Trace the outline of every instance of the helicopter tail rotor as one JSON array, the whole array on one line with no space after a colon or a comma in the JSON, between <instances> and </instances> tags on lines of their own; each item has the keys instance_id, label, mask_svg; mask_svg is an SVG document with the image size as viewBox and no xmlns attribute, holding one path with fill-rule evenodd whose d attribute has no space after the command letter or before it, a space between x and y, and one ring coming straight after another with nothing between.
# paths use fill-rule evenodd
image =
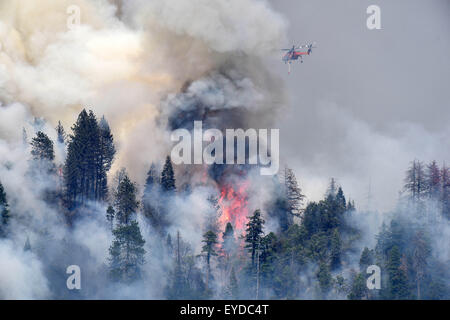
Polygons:
<instances>
[{"instance_id":1,"label":"helicopter tail rotor","mask_svg":"<svg viewBox=\"0 0 450 320\"><path fill-rule=\"evenodd\" d=\"M312 49L317 47L315 46L316 42L315 42L312 43L306 46L308 49L308 55L312 53Z\"/></svg>"}]
</instances>

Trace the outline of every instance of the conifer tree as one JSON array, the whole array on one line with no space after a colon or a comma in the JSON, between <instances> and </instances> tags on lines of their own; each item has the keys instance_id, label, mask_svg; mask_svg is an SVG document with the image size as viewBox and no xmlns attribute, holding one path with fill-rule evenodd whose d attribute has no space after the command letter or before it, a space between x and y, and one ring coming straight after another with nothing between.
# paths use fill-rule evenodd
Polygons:
<instances>
[{"instance_id":1,"label":"conifer tree","mask_svg":"<svg viewBox=\"0 0 450 320\"><path fill-rule=\"evenodd\" d=\"M102 152L100 142L100 131L98 123L94 113L90 110L88 114L87 123L87 136L86 143L87 151L85 155L86 165L86 172L83 173L87 176L85 187L87 199L92 200L98 200L102 199L99 195L99 181L101 174L99 173L100 159Z\"/></svg>"},{"instance_id":2,"label":"conifer tree","mask_svg":"<svg viewBox=\"0 0 450 320\"><path fill-rule=\"evenodd\" d=\"M153 191L160 181L155 164L153 162L150 167L148 173L147 171L147 176L145 185L144 194L148 194Z\"/></svg>"},{"instance_id":3,"label":"conifer tree","mask_svg":"<svg viewBox=\"0 0 450 320\"><path fill-rule=\"evenodd\" d=\"M44 175L54 173L56 169L55 165L53 162L55 155L53 145L53 143L47 135L40 131L32 139L31 144L31 150L32 160L30 164L31 173L35 175L38 174L42 174Z\"/></svg>"},{"instance_id":4,"label":"conifer tree","mask_svg":"<svg viewBox=\"0 0 450 320\"><path fill-rule=\"evenodd\" d=\"M170 156L167 156L166 159L163 170L161 174L161 182L162 190L166 192L174 192L176 189L174 172Z\"/></svg>"},{"instance_id":5,"label":"conifer tree","mask_svg":"<svg viewBox=\"0 0 450 320\"><path fill-rule=\"evenodd\" d=\"M173 253L173 247L172 238L169 232L166 239L166 247L167 251L171 254Z\"/></svg>"},{"instance_id":6,"label":"conifer tree","mask_svg":"<svg viewBox=\"0 0 450 320\"><path fill-rule=\"evenodd\" d=\"M334 283L334 287L337 293L340 295L347 293L348 293L349 289L349 287L346 280L343 276L339 275L337 275ZM348 296L347 297L348 299Z\"/></svg>"},{"instance_id":7,"label":"conifer tree","mask_svg":"<svg viewBox=\"0 0 450 320\"><path fill-rule=\"evenodd\" d=\"M350 211L354 211L356 209L354 200L349 200L348 199L347 206L346 210L350 212Z\"/></svg>"},{"instance_id":8,"label":"conifer tree","mask_svg":"<svg viewBox=\"0 0 450 320\"><path fill-rule=\"evenodd\" d=\"M26 127L23 127L22 132L22 142L24 146L27 146L28 145L28 141L27 132L25 128Z\"/></svg>"},{"instance_id":9,"label":"conifer tree","mask_svg":"<svg viewBox=\"0 0 450 320\"><path fill-rule=\"evenodd\" d=\"M145 241L143 238L137 221L132 221L128 224L119 225L113 232L114 239L109 251L110 255L109 260L109 273L112 280L118 282L131 283L141 278L141 268L145 261L144 257L146 252L144 248Z\"/></svg>"},{"instance_id":10,"label":"conifer tree","mask_svg":"<svg viewBox=\"0 0 450 320\"><path fill-rule=\"evenodd\" d=\"M161 189L160 184L160 179L156 167L154 163L152 163L148 171L142 200L143 206L143 213L155 230L161 235L163 235L168 224L165 218L164 214L165 210L161 207L164 205L160 198L160 193Z\"/></svg>"},{"instance_id":11,"label":"conifer tree","mask_svg":"<svg viewBox=\"0 0 450 320\"><path fill-rule=\"evenodd\" d=\"M230 255L236 248L236 244L234 236L234 230L232 225L229 221L225 227L225 231L222 234L222 248L225 253L225 254L228 259Z\"/></svg>"},{"instance_id":12,"label":"conifer tree","mask_svg":"<svg viewBox=\"0 0 450 320\"><path fill-rule=\"evenodd\" d=\"M118 187L118 190L116 195L115 204L117 210L116 215L118 223L123 224L128 224L131 219L131 216L136 213L139 206L139 203L136 198L137 189L134 183L133 184L126 174L125 176L121 181Z\"/></svg>"},{"instance_id":13,"label":"conifer tree","mask_svg":"<svg viewBox=\"0 0 450 320\"><path fill-rule=\"evenodd\" d=\"M414 271L415 269L415 276L417 292L417 299L421 300L422 294L422 289L421 285L425 274L426 268L428 263L427 260L431 250L430 249L427 240L423 231L418 231L414 236L413 241L413 258L412 256Z\"/></svg>"},{"instance_id":14,"label":"conifer tree","mask_svg":"<svg viewBox=\"0 0 450 320\"><path fill-rule=\"evenodd\" d=\"M106 199L108 190L107 189L107 173L110 169L112 165L116 151L115 149L114 142L109 125L104 116L103 116L99 123L99 147L100 151L97 166L97 184L96 188L97 192L97 199L104 200Z\"/></svg>"},{"instance_id":15,"label":"conifer tree","mask_svg":"<svg viewBox=\"0 0 450 320\"><path fill-rule=\"evenodd\" d=\"M96 162L99 151L98 145L99 139L99 134L98 127L91 114L87 114L86 110L82 110L78 117L77 121L72 128L73 134L69 136L69 141L66 162L64 168L64 174L67 199L69 203L69 209L75 208L76 206L85 204L89 200L95 200L95 194L94 189L96 178Z\"/></svg>"},{"instance_id":16,"label":"conifer tree","mask_svg":"<svg viewBox=\"0 0 450 320\"><path fill-rule=\"evenodd\" d=\"M342 210L346 210L346 200L343 191L341 187L339 187L337 192L336 195L335 199L339 208Z\"/></svg>"},{"instance_id":17,"label":"conifer tree","mask_svg":"<svg viewBox=\"0 0 450 320\"><path fill-rule=\"evenodd\" d=\"M365 247L361 255L359 263L361 272L365 272L368 266L374 264L374 254L373 250L370 250L366 247Z\"/></svg>"},{"instance_id":18,"label":"conifer tree","mask_svg":"<svg viewBox=\"0 0 450 320\"><path fill-rule=\"evenodd\" d=\"M217 235L212 231L208 231L203 235L203 239L202 241L204 244L202 248L202 253L204 254L206 261L207 266L206 287L207 291L208 289L209 281L211 269L210 264L211 257L216 256L217 256L217 251L216 253L215 247L218 243L217 239Z\"/></svg>"},{"instance_id":19,"label":"conifer tree","mask_svg":"<svg viewBox=\"0 0 450 320\"><path fill-rule=\"evenodd\" d=\"M26 251L31 251L31 245L28 235L26 241L27 242L25 242L23 250Z\"/></svg>"},{"instance_id":20,"label":"conifer tree","mask_svg":"<svg viewBox=\"0 0 450 320\"><path fill-rule=\"evenodd\" d=\"M401 258L400 251L396 245L390 250L387 265L387 269L389 278L388 287L388 293L390 299L405 299L408 297L408 293L407 278L405 272L401 268Z\"/></svg>"},{"instance_id":21,"label":"conifer tree","mask_svg":"<svg viewBox=\"0 0 450 320\"><path fill-rule=\"evenodd\" d=\"M335 197L338 190L336 189L338 188L337 185L336 180L335 178L331 178L330 181L326 194L327 198L328 197L334 198Z\"/></svg>"},{"instance_id":22,"label":"conifer tree","mask_svg":"<svg viewBox=\"0 0 450 320\"><path fill-rule=\"evenodd\" d=\"M411 200L416 204L422 200L425 194L427 189L426 176L423 163L415 159L411 164L410 168L407 170L405 180L404 188L409 194Z\"/></svg>"},{"instance_id":23,"label":"conifer tree","mask_svg":"<svg viewBox=\"0 0 450 320\"><path fill-rule=\"evenodd\" d=\"M8 228L10 217L9 206L4 189L4 188L1 182L0 183L0 238L3 238L7 236L8 232Z\"/></svg>"},{"instance_id":24,"label":"conifer tree","mask_svg":"<svg viewBox=\"0 0 450 320\"><path fill-rule=\"evenodd\" d=\"M110 225L111 230L113 230L115 214L115 210L114 210L113 206L109 205L106 212L106 219Z\"/></svg>"},{"instance_id":25,"label":"conifer tree","mask_svg":"<svg viewBox=\"0 0 450 320\"><path fill-rule=\"evenodd\" d=\"M358 273L354 279L352 285L351 290L348 296L348 299L353 300L360 300L364 297L365 297L367 293L367 289L366 280L363 274L364 273Z\"/></svg>"},{"instance_id":26,"label":"conifer tree","mask_svg":"<svg viewBox=\"0 0 450 320\"><path fill-rule=\"evenodd\" d=\"M231 270L229 280L229 282L226 288L225 295L227 299L230 299L235 300L239 299L239 288L237 279L234 267Z\"/></svg>"},{"instance_id":27,"label":"conifer tree","mask_svg":"<svg viewBox=\"0 0 450 320\"><path fill-rule=\"evenodd\" d=\"M302 193L301 189L299 186L293 170L287 167L285 169L285 189L288 208L288 212L293 216L300 216L302 203L305 197Z\"/></svg>"},{"instance_id":28,"label":"conifer tree","mask_svg":"<svg viewBox=\"0 0 450 320\"><path fill-rule=\"evenodd\" d=\"M323 262L319 264L318 272L317 270L316 276L323 296L324 298L332 285L332 280L333 280L330 273L329 266L325 263Z\"/></svg>"},{"instance_id":29,"label":"conifer tree","mask_svg":"<svg viewBox=\"0 0 450 320\"><path fill-rule=\"evenodd\" d=\"M205 214L205 230L210 230L217 234L221 231L219 229L218 218L221 214L221 209L218 198L214 195L210 195L207 199L209 206L208 210Z\"/></svg>"},{"instance_id":30,"label":"conifer tree","mask_svg":"<svg viewBox=\"0 0 450 320\"><path fill-rule=\"evenodd\" d=\"M36 181L45 181L44 188L39 188L42 199L50 205L57 205L57 201L62 195L62 191L53 186L58 184L56 173L57 171L55 163L53 162L55 158L54 145L51 139L46 134L41 131L38 131L35 137L33 137L30 144L31 146L31 153L32 159L30 160L30 164L28 174L30 174L32 179Z\"/></svg>"},{"instance_id":31,"label":"conifer tree","mask_svg":"<svg viewBox=\"0 0 450 320\"><path fill-rule=\"evenodd\" d=\"M39 130L36 135L32 140L31 144L32 148L31 153L34 161L46 161L50 162L54 160L55 156L53 145L53 143L47 135Z\"/></svg>"},{"instance_id":32,"label":"conifer tree","mask_svg":"<svg viewBox=\"0 0 450 320\"><path fill-rule=\"evenodd\" d=\"M106 180L106 174L110 168L112 163L115 151L113 144L113 140L108 126L106 120L102 120L99 126L95 116L92 111L82 110L78 117L77 121L72 128L72 133L69 138L66 161L64 167L64 177L66 193L66 199L68 203L68 209L74 209L91 201L106 200L107 193Z\"/></svg>"},{"instance_id":33,"label":"conifer tree","mask_svg":"<svg viewBox=\"0 0 450 320\"><path fill-rule=\"evenodd\" d=\"M427 193L429 198L432 199L438 200L441 190L441 173L436 161L433 160L427 167L426 178L426 185Z\"/></svg>"},{"instance_id":34,"label":"conifer tree","mask_svg":"<svg viewBox=\"0 0 450 320\"><path fill-rule=\"evenodd\" d=\"M245 242L247 243L245 247L251 252L251 262L252 270L255 266L256 258L256 253L260 246L263 233L263 226L265 222L261 217L261 213L259 209L254 211L254 213L249 219L248 223L246 224L247 228L246 227Z\"/></svg>"},{"instance_id":35,"label":"conifer tree","mask_svg":"<svg viewBox=\"0 0 450 320\"><path fill-rule=\"evenodd\" d=\"M333 232L330 242L331 242L330 249L330 266L332 270L334 270L340 267L341 263L341 250L342 244L339 232L337 227Z\"/></svg>"},{"instance_id":36,"label":"conifer tree","mask_svg":"<svg viewBox=\"0 0 450 320\"><path fill-rule=\"evenodd\" d=\"M170 288L170 292L169 296L172 298L176 298L180 299L185 291L186 282L183 276L182 264L181 249L181 236L179 231L177 231L176 247L175 258L175 265L174 270L172 276L172 283Z\"/></svg>"},{"instance_id":37,"label":"conifer tree","mask_svg":"<svg viewBox=\"0 0 450 320\"><path fill-rule=\"evenodd\" d=\"M441 199L442 213L445 218L450 219L450 169L444 165L441 170L442 188L441 195Z\"/></svg>"},{"instance_id":38,"label":"conifer tree","mask_svg":"<svg viewBox=\"0 0 450 320\"><path fill-rule=\"evenodd\" d=\"M208 297L210 293L206 288L203 278L202 272L196 267L195 258L188 244L184 243L181 239L180 233L178 231L175 246L175 258L174 265L169 274L169 281L166 290L167 297L170 299L204 299Z\"/></svg>"},{"instance_id":39,"label":"conifer tree","mask_svg":"<svg viewBox=\"0 0 450 320\"><path fill-rule=\"evenodd\" d=\"M115 172L112 183L112 191L113 191L110 198L113 200L117 197L118 188L122 180L127 176L127 172L125 168L123 167L122 167L117 171Z\"/></svg>"},{"instance_id":40,"label":"conifer tree","mask_svg":"<svg viewBox=\"0 0 450 320\"><path fill-rule=\"evenodd\" d=\"M56 128L55 127L57 134L57 142L61 144L64 144L66 140L66 134L64 128L61 123L61 121L58 121L58 124Z\"/></svg>"}]
</instances>

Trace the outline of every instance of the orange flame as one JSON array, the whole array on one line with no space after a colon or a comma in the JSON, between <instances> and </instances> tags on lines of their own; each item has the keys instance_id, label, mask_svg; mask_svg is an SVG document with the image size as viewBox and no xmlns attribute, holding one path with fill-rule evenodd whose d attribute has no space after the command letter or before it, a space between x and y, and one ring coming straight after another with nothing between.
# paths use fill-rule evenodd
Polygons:
<instances>
[{"instance_id":1,"label":"orange flame","mask_svg":"<svg viewBox=\"0 0 450 320\"><path fill-rule=\"evenodd\" d=\"M221 189L221 194L218 203L221 209L221 215L218 220L221 230L225 230L225 226L229 221L232 225L236 234L241 234L244 232L247 221L248 211L248 203L247 190L249 184L247 180L234 185L228 184L223 185Z\"/></svg>"}]
</instances>

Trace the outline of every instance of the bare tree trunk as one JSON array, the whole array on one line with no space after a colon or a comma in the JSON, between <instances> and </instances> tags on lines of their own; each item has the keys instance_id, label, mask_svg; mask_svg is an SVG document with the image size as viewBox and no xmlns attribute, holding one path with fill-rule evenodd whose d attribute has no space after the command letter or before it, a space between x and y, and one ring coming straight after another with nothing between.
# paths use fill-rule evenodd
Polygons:
<instances>
[{"instance_id":1,"label":"bare tree trunk","mask_svg":"<svg viewBox=\"0 0 450 320\"><path fill-rule=\"evenodd\" d=\"M257 258L257 275L256 292L256 300L260 299L259 298L259 286L260 284L259 279L260 267L259 250L260 244L258 241Z\"/></svg>"},{"instance_id":2,"label":"bare tree trunk","mask_svg":"<svg viewBox=\"0 0 450 320\"><path fill-rule=\"evenodd\" d=\"M421 300L421 296L420 283L420 279L418 279L417 282L417 292L418 300Z\"/></svg>"},{"instance_id":3,"label":"bare tree trunk","mask_svg":"<svg viewBox=\"0 0 450 320\"><path fill-rule=\"evenodd\" d=\"M206 283L206 291L208 291L209 285L209 280L210 268L209 263L208 261L207 268Z\"/></svg>"}]
</instances>

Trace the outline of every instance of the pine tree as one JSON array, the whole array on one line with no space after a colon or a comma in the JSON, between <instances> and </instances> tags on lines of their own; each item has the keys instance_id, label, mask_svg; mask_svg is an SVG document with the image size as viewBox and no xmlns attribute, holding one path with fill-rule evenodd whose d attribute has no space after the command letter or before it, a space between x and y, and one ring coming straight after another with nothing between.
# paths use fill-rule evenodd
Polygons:
<instances>
[{"instance_id":1,"label":"pine tree","mask_svg":"<svg viewBox=\"0 0 450 320\"><path fill-rule=\"evenodd\" d=\"M106 212L106 219L110 225L111 230L113 230L115 214L115 210L114 210L113 206L109 205Z\"/></svg>"},{"instance_id":2,"label":"pine tree","mask_svg":"<svg viewBox=\"0 0 450 320\"><path fill-rule=\"evenodd\" d=\"M97 187L96 185L97 194L96 198L101 200L105 200L107 196L107 173L110 169L112 165L116 151L115 149L114 142L109 125L104 116L103 116L99 123L99 147L100 151L97 166Z\"/></svg>"},{"instance_id":3,"label":"pine tree","mask_svg":"<svg viewBox=\"0 0 450 320\"><path fill-rule=\"evenodd\" d=\"M427 193L429 198L432 199L438 200L441 190L441 173L436 161L433 160L427 167L426 178L426 185Z\"/></svg>"},{"instance_id":4,"label":"pine tree","mask_svg":"<svg viewBox=\"0 0 450 320\"><path fill-rule=\"evenodd\" d=\"M130 220L132 215L136 213L139 206L139 203L136 198L137 189L134 183L133 184L126 174L125 177L121 181L118 187L118 190L116 195L115 204L117 211L116 215L118 223L123 224L128 224Z\"/></svg>"},{"instance_id":5,"label":"pine tree","mask_svg":"<svg viewBox=\"0 0 450 320\"><path fill-rule=\"evenodd\" d=\"M202 273L196 266L195 256L193 255L189 245L183 242L179 232L177 232L177 237L175 247L175 257L174 266L169 274L168 284L166 288L166 294L169 299L204 299L209 297L210 291L206 289Z\"/></svg>"},{"instance_id":6,"label":"pine tree","mask_svg":"<svg viewBox=\"0 0 450 320\"><path fill-rule=\"evenodd\" d=\"M445 218L450 219L450 169L444 165L441 170L441 178L442 184L441 199L442 213Z\"/></svg>"},{"instance_id":7,"label":"pine tree","mask_svg":"<svg viewBox=\"0 0 450 320\"><path fill-rule=\"evenodd\" d=\"M343 276L339 275L337 275L334 283L334 287L336 291L339 295L343 295L349 292L349 287L346 280Z\"/></svg>"},{"instance_id":8,"label":"pine tree","mask_svg":"<svg viewBox=\"0 0 450 320\"><path fill-rule=\"evenodd\" d=\"M327 198L328 197L334 198L336 196L337 190L337 185L336 180L335 178L331 178L330 181L326 194Z\"/></svg>"},{"instance_id":9,"label":"pine tree","mask_svg":"<svg viewBox=\"0 0 450 320\"><path fill-rule=\"evenodd\" d=\"M251 252L251 263L252 269L254 269L256 260L256 253L260 246L263 233L263 226L265 222L261 217L261 213L259 209L254 211L254 213L249 219L248 223L246 224L247 228L246 227L245 242L247 243L245 247Z\"/></svg>"},{"instance_id":10,"label":"pine tree","mask_svg":"<svg viewBox=\"0 0 450 320\"><path fill-rule=\"evenodd\" d=\"M293 265L291 260L288 265L280 270L278 270L277 251L278 240L274 233L270 231L270 233L263 237L262 237L260 246L259 255L259 274L256 276L259 276L261 285L259 287L264 288L272 286L274 281L273 281L275 277L290 279L294 280L291 272ZM289 286L286 289L286 294L289 295ZM259 290L263 295L265 290ZM288 272L285 272L287 268Z\"/></svg>"},{"instance_id":11,"label":"pine tree","mask_svg":"<svg viewBox=\"0 0 450 320\"><path fill-rule=\"evenodd\" d=\"M288 208L288 212L293 216L297 216L300 217L302 204L305 197L302 193L294 173L292 169L285 167L285 189Z\"/></svg>"},{"instance_id":12,"label":"pine tree","mask_svg":"<svg viewBox=\"0 0 450 320\"><path fill-rule=\"evenodd\" d=\"M143 238L137 221L132 221L128 224L124 225L119 225L113 232L114 239L109 251L109 274L112 280L118 282L131 283L141 278L141 268L145 262L144 256L146 252L144 248L145 241Z\"/></svg>"},{"instance_id":13,"label":"pine tree","mask_svg":"<svg viewBox=\"0 0 450 320\"><path fill-rule=\"evenodd\" d=\"M53 143L47 135L39 130L36 135L32 140L31 144L32 148L31 153L34 161L48 161L50 162L54 160L55 156L53 145Z\"/></svg>"},{"instance_id":14,"label":"pine tree","mask_svg":"<svg viewBox=\"0 0 450 320\"><path fill-rule=\"evenodd\" d=\"M148 173L147 171L147 176L145 185L144 194L148 194L153 191L154 191L155 187L160 183L160 179L159 179L156 167L154 163L152 163L150 167Z\"/></svg>"},{"instance_id":15,"label":"pine tree","mask_svg":"<svg viewBox=\"0 0 450 320\"><path fill-rule=\"evenodd\" d=\"M8 227L10 218L9 205L7 201L6 194L4 190L4 188L1 182L0 183L0 234L0 238L3 238L7 236L8 232Z\"/></svg>"},{"instance_id":16,"label":"pine tree","mask_svg":"<svg viewBox=\"0 0 450 320\"><path fill-rule=\"evenodd\" d=\"M173 249L172 238L169 232L166 239L166 247L167 251L171 254L173 253Z\"/></svg>"},{"instance_id":17,"label":"pine tree","mask_svg":"<svg viewBox=\"0 0 450 320\"><path fill-rule=\"evenodd\" d=\"M426 188L427 184L426 181L426 177L423 163L415 159L411 164L410 168L407 170L405 180L404 188L409 194L411 200L416 204L420 202L423 198L426 192Z\"/></svg>"},{"instance_id":18,"label":"pine tree","mask_svg":"<svg viewBox=\"0 0 450 320\"><path fill-rule=\"evenodd\" d=\"M61 181L56 177L57 169L54 160L55 158L54 145L51 139L46 134L41 131L38 131L35 137L33 137L30 144L31 146L31 153L32 159L30 160L29 171L26 173L35 181L45 181L44 186L39 188L41 199L51 205L57 205L59 200L62 196L61 188L58 189L56 186L61 187Z\"/></svg>"},{"instance_id":19,"label":"pine tree","mask_svg":"<svg viewBox=\"0 0 450 320\"><path fill-rule=\"evenodd\" d=\"M235 300L239 299L239 288L237 279L234 268L232 268L231 271L228 286L227 284L225 295L227 299L230 299Z\"/></svg>"},{"instance_id":20,"label":"pine tree","mask_svg":"<svg viewBox=\"0 0 450 320\"><path fill-rule=\"evenodd\" d=\"M360 300L366 296L368 288L367 290L366 280L363 274L364 273L358 273L356 277L354 279L352 285L350 294L348 295L348 299L353 300Z\"/></svg>"},{"instance_id":21,"label":"pine tree","mask_svg":"<svg viewBox=\"0 0 450 320\"><path fill-rule=\"evenodd\" d=\"M54 173L56 169L55 165L53 162L55 155L53 145L53 143L47 135L43 132L39 131L30 143L31 147L31 151L32 159L30 166L31 173L34 175L39 174L45 174L43 175Z\"/></svg>"},{"instance_id":22,"label":"pine tree","mask_svg":"<svg viewBox=\"0 0 450 320\"><path fill-rule=\"evenodd\" d=\"M115 172L112 183L112 188L113 192L112 193L111 198L114 199L117 197L118 188L120 184L127 174L126 168L122 167L117 171Z\"/></svg>"},{"instance_id":23,"label":"pine tree","mask_svg":"<svg viewBox=\"0 0 450 320\"><path fill-rule=\"evenodd\" d=\"M99 195L99 181L101 174L97 171L99 171L101 152L102 152L100 142L100 131L98 123L94 113L90 110L88 114L87 123L88 129L87 131L88 135L88 139L86 140L87 148L88 152L84 155L88 158L86 158L86 174L88 178L85 185L87 198L90 200L98 200L102 199Z\"/></svg>"},{"instance_id":24,"label":"pine tree","mask_svg":"<svg viewBox=\"0 0 450 320\"><path fill-rule=\"evenodd\" d=\"M232 224L228 222L225 228L225 230L222 234L222 248L227 258L228 259L230 255L236 248L236 242L234 236L234 230Z\"/></svg>"},{"instance_id":25,"label":"pine tree","mask_svg":"<svg viewBox=\"0 0 450 320\"><path fill-rule=\"evenodd\" d=\"M166 192L173 192L176 190L175 179L173 168L170 156L167 156L162 173L161 174L161 182L162 190Z\"/></svg>"},{"instance_id":26,"label":"pine tree","mask_svg":"<svg viewBox=\"0 0 450 320\"><path fill-rule=\"evenodd\" d=\"M351 211L357 210L356 209L354 200L348 200L347 205L347 206L346 210L350 212Z\"/></svg>"},{"instance_id":27,"label":"pine tree","mask_svg":"<svg viewBox=\"0 0 450 320\"><path fill-rule=\"evenodd\" d=\"M22 142L24 146L27 146L28 144L28 139L27 132L25 128L26 127L23 127L22 132Z\"/></svg>"},{"instance_id":28,"label":"pine tree","mask_svg":"<svg viewBox=\"0 0 450 320\"><path fill-rule=\"evenodd\" d=\"M326 263L323 262L319 264L318 272L317 270L316 276L323 296L324 298L330 289L332 285L332 279L329 267Z\"/></svg>"},{"instance_id":29,"label":"pine tree","mask_svg":"<svg viewBox=\"0 0 450 320\"><path fill-rule=\"evenodd\" d=\"M346 210L346 200L343 191L341 187L339 187L337 192L336 195L335 199L337 203L337 204L341 210Z\"/></svg>"},{"instance_id":30,"label":"pine tree","mask_svg":"<svg viewBox=\"0 0 450 320\"><path fill-rule=\"evenodd\" d=\"M106 173L110 168L113 158L115 152L111 135L106 121L101 121L101 125L99 125L92 111L82 110L78 117L77 121L72 128L72 133L69 137L66 160L64 168L64 177L66 192L66 197L69 209L74 209L81 205L85 205L88 201L95 200L93 201L105 200L107 195L106 178Z\"/></svg>"},{"instance_id":31,"label":"pine tree","mask_svg":"<svg viewBox=\"0 0 450 320\"><path fill-rule=\"evenodd\" d=\"M218 243L217 239L217 235L212 231L208 231L203 235L203 239L202 241L204 244L202 248L202 253L204 254L206 261L207 266L206 287L207 291L208 289L209 281L211 268L210 265L210 261L212 256L217 256L217 251L216 253L215 247Z\"/></svg>"},{"instance_id":32,"label":"pine tree","mask_svg":"<svg viewBox=\"0 0 450 320\"><path fill-rule=\"evenodd\" d=\"M407 278L405 272L401 268L401 257L400 252L397 246L392 246L394 247L390 250L387 264L387 268L389 277L388 289L389 299L406 299L408 296Z\"/></svg>"},{"instance_id":33,"label":"pine tree","mask_svg":"<svg viewBox=\"0 0 450 320\"><path fill-rule=\"evenodd\" d=\"M66 134L64 128L61 123L61 121L58 121L58 124L56 128L55 127L57 134L57 142L61 144L64 144L66 140Z\"/></svg>"},{"instance_id":34,"label":"pine tree","mask_svg":"<svg viewBox=\"0 0 450 320\"><path fill-rule=\"evenodd\" d=\"M359 263L361 272L365 272L367 269L367 267L373 264L374 264L374 254L373 250L369 250L367 247L365 247L361 255Z\"/></svg>"},{"instance_id":35,"label":"pine tree","mask_svg":"<svg viewBox=\"0 0 450 320\"><path fill-rule=\"evenodd\" d=\"M210 230L216 233L216 234L220 232L219 228L218 217L220 217L221 213L221 209L218 198L214 195L210 195L207 199L209 206L208 210L205 214L205 220L204 227L205 225L205 230Z\"/></svg>"},{"instance_id":36,"label":"pine tree","mask_svg":"<svg viewBox=\"0 0 450 320\"><path fill-rule=\"evenodd\" d=\"M53 147L53 143L47 135L41 131L38 131L35 137L31 140L31 153L32 159L30 165L30 173L36 177L36 175L49 175L56 172L56 167L53 161L55 158L55 153ZM44 193L46 200L51 201L55 199L54 197L55 195L54 191L46 190Z\"/></svg>"},{"instance_id":37,"label":"pine tree","mask_svg":"<svg viewBox=\"0 0 450 320\"><path fill-rule=\"evenodd\" d=\"M96 178L96 164L99 153L99 133L98 126L91 112L89 115L86 110L82 110L78 117L77 121L72 128L73 134L69 136L69 141L66 162L64 168L64 174L66 189L67 199L69 203L69 210L80 205L84 205L88 200L95 200L95 191L94 193Z\"/></svg>"},{"instance_id":38,"label":"pine tree","mask_svg":"<svg viewBox=\"0 0 450 320\"><path fill-rule=\"evenodd\" d=\"M143 214L149 221L152 226L159 234L163 234L167 224L163 216L163 211L160 207L161 204L160 199L160 187L158 174L156 168L156 166L152 163L148 172L144 189L144 192L142 200L143 206Z\"/></svg>"},{"instance_id":39,"label":"pine tree","mask_svg":"<svg viewBox=\"0 0 450 320\"><path fill-rule=\"evenodd\" d=\"M31 245L28 235L26 241L24 245L23 251L31 251Z\"/></svg>"},{"instance_id":40,"label":"pine tree","mask_svg":"<svg viewBox=\"0 0 450 320\"><path fill-rule=\"evenodd\" d=\"M341 259L342 243L341 241L339 232L337 228L333 231L330 242L331 242L330 247L330 266L333 271L341 266Z\"/></svg>"},{"instance_id":41,"label":"pine tree","mask_svg":"<svg viewBox=\"0 0 450 320\"><path fill-rule=\"evenodd\" d=\"M421 284L423 279L425 275L425 271L427 264L427 259L430 253L430 249L425 236L424 232L420 231L415 234L413 241L413 247L414 245L413 254L413 266L416 274L415 276L417 291L417 299L421 300Z\"/></svg>"},{"instance_id":42,"label":"pine tree","mask_svg":"<svg viewBox=\"0 0 450 320\"><path fill-rule=\"evenodd\" d=\"M182 261L181 252L181 236L179 231L177 231L175 263L174 269L172 275L172 280L169 289L169 299L181 299L185 293L186 289L186 283L185 279L183 275Z\"/></svg>"}]
</instances>

